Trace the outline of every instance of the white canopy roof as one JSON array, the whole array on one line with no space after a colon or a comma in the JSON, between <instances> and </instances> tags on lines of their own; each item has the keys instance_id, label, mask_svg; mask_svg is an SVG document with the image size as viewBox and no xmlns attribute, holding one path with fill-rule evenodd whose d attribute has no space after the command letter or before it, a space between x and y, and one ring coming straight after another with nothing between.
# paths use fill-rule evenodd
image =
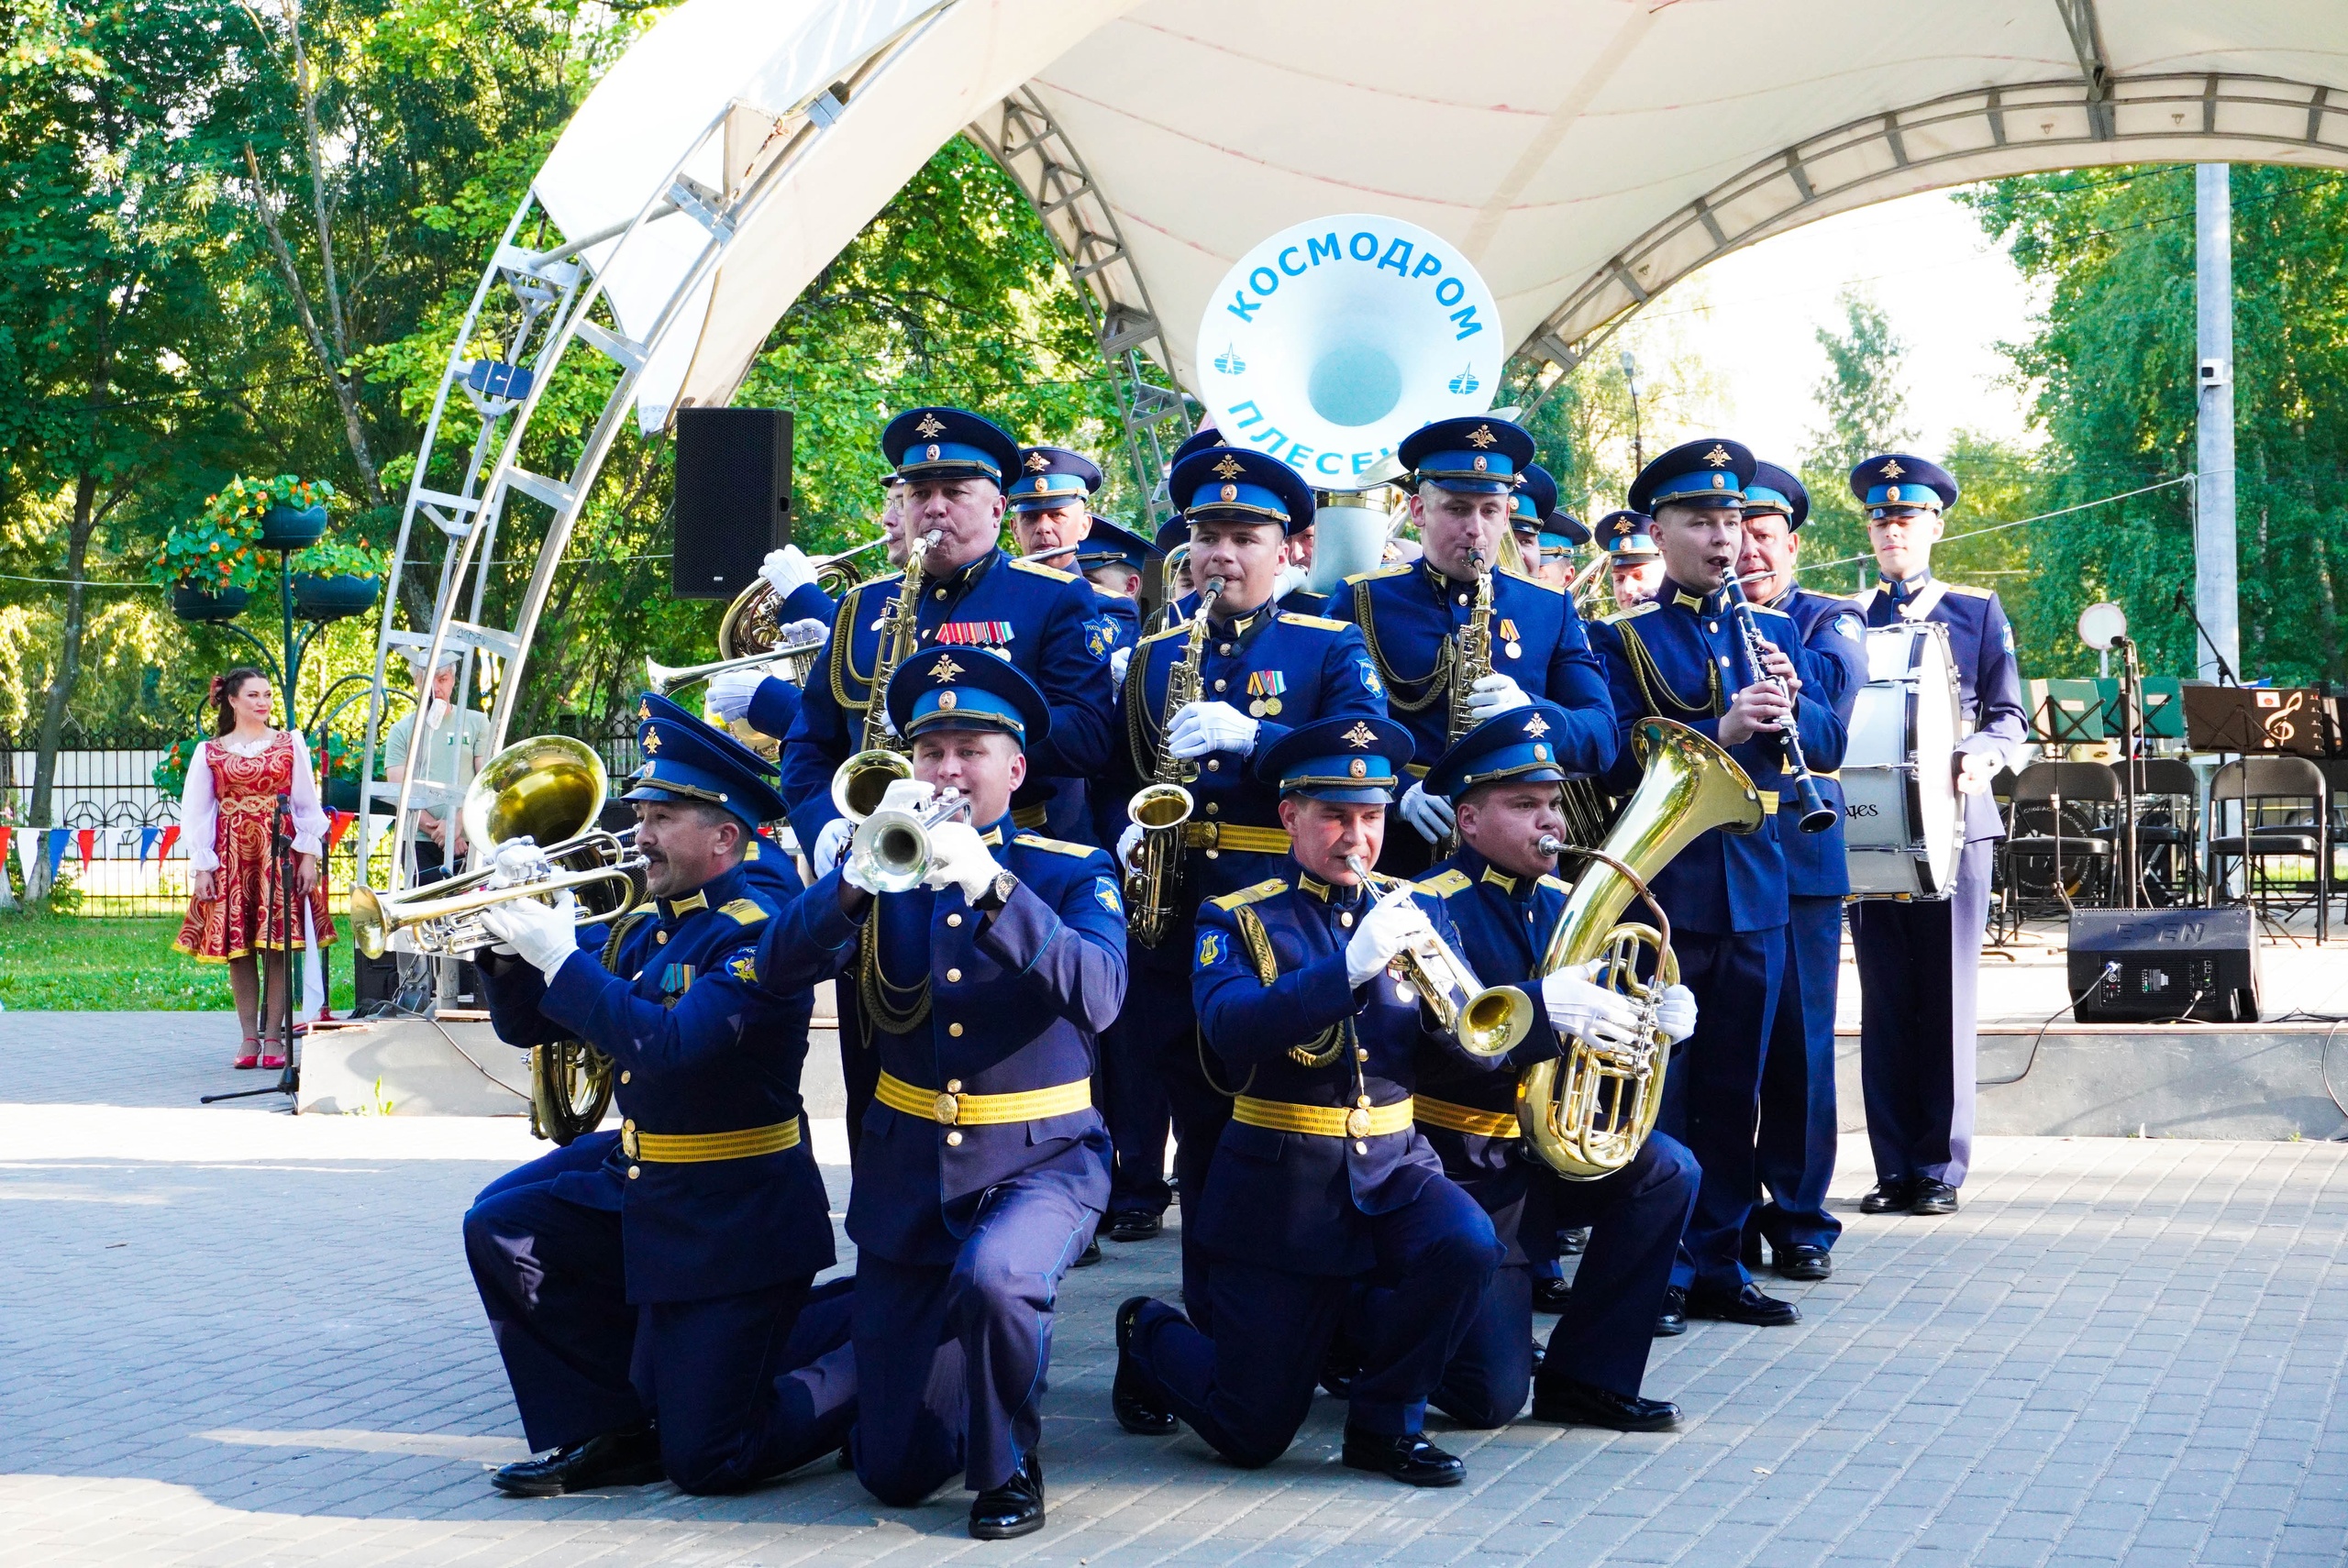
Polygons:
<instances>
[{"instance_id":1,"label":"white canopy roof","mask_svg":"<svg viewBox=\"0 0 2348 1568\"><path fill-rule=\"evenodd\" d=\"M1503 0L1439 6L1366 0L690 0L632 50L593 93L538 176L537 196L569 237L613 229L661 195L668 172L734 105L725 136L684 171L713 192L732 191L814 116L826 127L729 237L715 281L682 304L639 383L639 417L657 425L678 403L723 403L796 294L945 140L974 125L1047 211L1065 247L1079 205L1093 213L1087 246L1114 248L1086 279L1111 311L1154 317L1184 384L1198 323L1227 266L1273 230L1327 213L1385 213L1442 235L1479 269L1498 301L1508 341L1564 363L1623 312L1722 250L1866 202L1995 175L2100 163L2223 159L2348 165L2348 9L2319 0ZM682 212L653 222L604 279L626 332L646 335L708 235ZM1006 144L998 106L1013 94L1057 127L1052 149ZM847 82L846 107L819 94Z\"/></svg>"}]
</instances>

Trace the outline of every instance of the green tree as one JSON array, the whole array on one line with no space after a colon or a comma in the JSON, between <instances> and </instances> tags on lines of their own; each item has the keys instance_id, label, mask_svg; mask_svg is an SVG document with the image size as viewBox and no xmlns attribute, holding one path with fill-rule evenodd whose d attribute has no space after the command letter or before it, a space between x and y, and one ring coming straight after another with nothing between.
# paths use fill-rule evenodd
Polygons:
<instances>
[{"instance_id":1,"label":"green tree","mask_svg":"<svg viewBox=\"0 0 2348 1568\"><path fill-rule=\"evenodd\" d=\"M1800 473L1811 501L1810 520L1803 528L1804 577L1811 586L1823 591L1844 592L1874 580L1865 520L1847 487L1850 469L1870 455L1906 447L1915 440L1896 369L1905 348L1881 306L1865 291L1847 287L1836 298L1844 321L1841 329L1820 328L1816 335L1829 366L1812 392L1822 417L1800 461ZM1824 565L1858 557L1847 567Z\"/></svg>"}]
</instances>

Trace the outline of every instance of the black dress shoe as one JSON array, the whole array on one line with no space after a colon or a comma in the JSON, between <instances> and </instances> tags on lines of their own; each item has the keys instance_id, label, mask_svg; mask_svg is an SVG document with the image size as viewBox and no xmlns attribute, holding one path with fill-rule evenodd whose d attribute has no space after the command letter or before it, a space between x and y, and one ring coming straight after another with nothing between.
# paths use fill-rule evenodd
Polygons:
<instances>
[{"instance_id":1,"label":"black dress shoe","mask_svg":"<svg viewBox=\"0 0 2348 1568\"><path fill-rule=\"evenodd\" d=\"M1102 1262L1102 1253L1097 1234L1089 1241L1085 1249L1075 1261L1072 1266L1078 1268L1091 1266Z\"/></svg>"},{"instance_id":2,"label":"black dress shoe","mask_svg":"<svg viewBox=\"0 0 2348 1568\"><path fill-rule=\"evenodd\" d=\"M1801 1281L1821 1281L1830 1277L1832 1271L1831 1256L1826 1249L1818 1246L1799 1244L1773 1249L1773 1268L1781 1277Z\"/></svg>"},{"instance_id":3,"label":"black dress shoe","mask_svg":"<svg viewBox=\"0 0 2348 1568\"><path fill-rule=\"evenodd\" d=\"M1769 1297L1749 1281L1736 1294L1691 1288L1686 1298L1686 1313L1691 1316L1760 1327L1788 1326L1800 1321L1800 1311L1794 1304Z\"/></svg>"},{"instance_id":4,"label":"black dress shoe","mask_svg":"<svg viewBox=\"0 0 2348 1568\"><path fill-rule=\"evenodd\" d=\"M1687 1291L1676 1286L1667 1289L1655 1328L1655 1337L1675 1337L1687 1332Z\"/></svg>"},{"instance_id":5,"label":"black dress shoe","mask_svg":"<svg viewBox=\"0 0 2348 1568\"><path fill-rule=\"evenodd\" d=\"M1669 1430L1676 1426L1680 1413L1673 1403L1617 1393L1571 1377L1537 1378L1534 1384L1532 1414L1535 1420L1599 1427L1620 1431L1650 1431Z\"/></svg>"},{"instance_id":6,"label":"black dress shoe","mask_svg":"<svg viewBox=\"0 0 2348 1568\"><path fill-rule=\"evenodd\" d=\"M1563 1313L1571 1299L1571 1284L1561 1277L1534 1277L1532 1286L1533 1304L1535 1310L1550 1314Z\"/></svg>"},{"instance_id":7,"label":"black dress shoe","mask_svg":"<svg viewBox=\"0 0 2348 1568\"><path fill-rule=\"evenodd\" d=\"M981 1492L972 1504L969 1518L969 1535L978 1540L1003 1540L1024 1536L1042 1529L1046 1521L1043 1471L1039 1455L1032 1452L1024 1457L1020 1469L1003 1484Z\"/></svg>"},{"instance_id":8,"label":"black dress shoe","mask_svg":"<svg viewBox=\"0 0 2348 1568\"><path fill-rule=\"evenodd\" d=\"M1860 1208L1863 1213L1872 1215L1909 1212L1915 1201L1915 1183L1903 1180L1882 1180L1861 1199Z\"/></svg>"},{"instance_id":9,"label":"black dress shoe","mask_svg":"<svg viewBox=\"0 0 2348 1568\"><path fill-rule=\"evenodd\" d=\"M660 1480L665 1474L655 1433L648 1424L621 1431L603 1434L583 1442L561 1448L544 1458L515 1463L501 1468L492 1477L493 1486L506 1495L526 1497L555 1496L608 1487L641 1485Z\"/></svg>"},{"instance_id":10,"label":"black dress shoe","mask_svg":"<svg viewBox=\"0 0 2348 1568\"><path fill-rule=\"evenodd\" d=\"M1136 1242L1154 1239L1161 1233L1163 1219L1157 1214L1142 1211L1118 1214L1113 1218L1108 1233L1111 1240L1119 1242Z\"/></svg>"},{"instance_id":11,"label":"black dress shoe","mask_svg":"<svg viewBox=\"0 0 2348 1568\"><path fill-rule=\"evenodd\" d=\"M1955 1213L1958 1208L1957 1189L1950 1184L1923 1178L1916 1183L1910 1212L1919 1215L1938 1216Z\"/></svg>"},{"instance_id":12,"label":"black dress shoe","mask_svg":"<svg viewBox=\"0 0 2348 1568\"><path fill-rule=\"evenodd\" d=\"M1129 1348L1133 1329L1139 1311L1152 1298L1142 1296L1129 1298L1117 1309L1114 1324L1118 1360L1113 1386L1113 1411L1122 1429L1136 1435L1169 1435L1178 1429L1177 1418L1164 1408L1148 1386L1146 1375L1133 1364Z\"/></svg>"},{"instance_id":13,"label":"black dress shoe","mask_svg":"<svg viewBox=\"0 0 2348 1568\"><path fill-rule=\"evenodd\" d=\"M1432 1444L1422 1433L1390 1435L1363 1432L1348 1425L1345 1432L1340 1460L1347 1467L1381 1474L1412 1485L1440 1487L1459 1485L1465 1478L1464 1462Z\"/></svg>"},{"instance_id":14,"label":"black dress shoe","mask_svg":"<svg viewBox=\"0 0 2348 1568\"><path fill-rule=\"evenodd\" d=\"M1578 1256L1585 1252L1590 1232L1588 1227L1573 1227L1561 1230L1558 1234L1559 1253L1563 1256Z\"/></svg>"}]
</instances>

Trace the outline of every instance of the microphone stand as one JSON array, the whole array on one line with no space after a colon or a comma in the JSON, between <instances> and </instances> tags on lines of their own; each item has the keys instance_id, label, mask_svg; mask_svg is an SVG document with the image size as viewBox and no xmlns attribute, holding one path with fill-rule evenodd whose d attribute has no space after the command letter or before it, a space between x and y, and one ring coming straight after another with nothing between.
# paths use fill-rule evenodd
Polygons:
<instances>
[{"instance_id":1,"label":"microphone stand","mask_svg":"<svg viewBox=\"0 0 2348 1568\"><path fill-rule=\"evenodd\" d=\"M202 1096L201 1105L278 1093L298 1098L299 1072L293 1017L294 1003L292 929L296 900L293 886L294 836L290 794L280 791L272 815L271 850L278 930L284 938L285 998L278 1032L284 1066L276 1083L259 1088ZM269 997L265 948L258 966L260 1006L265 1010Z\"/></svg>"},{"instance_id":2,"label":"microphone stand","mask_svg":"<svg viewBox=\"0 0 2348 1568\"><path fill-rule=\"evenodd\" d=\"M2173 606L2187 614L2201 641L2209 649L2218 669L2220 678L2218 684L2222 687L2239 687L2242 683L2224 656L2199 620L2190 594L2182 587L2175 592Z\"/></svg>"},{"instance_id":3,"label":"microphone stand","mask_svg":"<svg viewBox=\"0 0 2348 1568\"><path fill-rule=\"evenodd\" d=\"M2123 656L2120 678L2121 745L2122 868L2127 910L2138 909L2142 882L2138 841L2137 796L2138 777L2137 737L2140 725L2137 656L2134 640L2122 635L2112 642Z\"/></svg>"}]
</instances>

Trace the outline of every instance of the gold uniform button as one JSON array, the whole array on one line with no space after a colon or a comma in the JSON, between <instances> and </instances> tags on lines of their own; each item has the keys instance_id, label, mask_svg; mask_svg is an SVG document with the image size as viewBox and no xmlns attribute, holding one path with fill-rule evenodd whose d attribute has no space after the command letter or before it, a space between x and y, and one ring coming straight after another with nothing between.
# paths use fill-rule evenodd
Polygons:
<instances>
[{"instance_id":1,"label":"gold uniform button","mask_svg":"<svg viewBox=\"0 0 2348 1568\"><path fill-rule=\"evenodd\" d=\"M1232 645L1226 642L1219 645L1218 651L1220 655L1228 656L1232 653Z\"/></svg>"},{"instance_id":2,"label":"gold uniform button","mask_svg":"<svg viewBox=\"0 0 2348 1568\"><path fill-rule=\"evenodd\" d=\"M947 592L945 589L940 588L934 591L934 599L941 601L947 597Z\"/></svg>"},{"instance_id":3,"label":"gold uniform button","mask_svg":"<svg viewBox=\"0 0 2348 1568\"><path fill-rule=\"evenodd\" d=\"M962 1023L954 1022L948 1025L948 1032L950 1036L958 1038L961 1036L964 1032Z\"/></svg>"},{"instance_id":4,"label":"gold uniform button","mask_svg":"<svg viewBox=\"0 0 2348 1568\"><path fill-rule=\"evenodd\" d=\"M1210 848L1204 851L1205 857L1211 860L1219 859L1220 849Z\"/></svg>"},{"instance_id":5,"label":"gold uniform button","mask_svg":"<svg viewBox=\"0 0 2348 1568\"><path fill-rule=\"evenodd\" d=\"M945 977L948 983L958 983L962 977L961 971L957 967L949 967Z\"/></svg>"},{"instance_id":6,"label":"gold uniform button","mask_svg":"<svg viewBox=\"0 0 2348 1568\"><path fill-rule=\"evenodd\" d=\"M1355 1145L1356 1154L1366 1155L1368 1152L1368 1146L1366 1143L1357 1141Z\"/></svg>"},{"instance_id":7,"label":"gold uniform button","mask_svg":"<svg viewBox=\"0 0 2348 1568\"><path fill-rule=\"evenodd\" d=\"M631 1082L632 1076L629 1070L623 1070L618 1077L621 1084L626 1085Z\"/></svg>"},{"instance_id":8,"label":"gold uniform button","mask_svg":"<svg viewBox=\"0 0 2348 1568\"><path fill-rule=\"evenodd\" d=\"M1717 633L1719 629L1718 622L1707 622L1707 628L1709 632Z\"/></svg>"},{"instance_id":9,"label":"gold uniform button","mask_svg":"<svg viewBox=\"0 0 2348 1568\"><path fill-rule=\"evenodd\" d=\"M962 917L959 912L950 913L947 918L947 922L949 927L958 927L962 922Z\"/></svg>"},{"instance_id":10,"label":"gold uniform button","mask_svg":"<svg viewBox=\"0 0 2348 1568\"><path fill-rule=\"evenodd\" d=\"M1214 690L1222 691L1227 689L1227 680L1224 679L1218 679L1214 683Z\"/></svg>"},{"instance_id":11,"label":"gold uniform button","mask_svg":"<svg viewBox=\"0 0 2348 1568\"><path fill-rule=\"evenodd\" d=\"M669 933L665 931L656 932L656 944L665 944L669 939Z\"/></svg>"},{"instance_id":12,"label":"gold uniform button","mask_svg":"<svg viewBox=\"0 0 2348 1568\"><path fill-rule=\"evenodd\" d=\"M1354 924L1354 915L1350 912L1340 912L1340 922L1342 926L1349 928Z\"/></svg>"},{"instance_id":13,"label":"gold uniform button","mask_svg":"<svg viewBox=\"0 0 2348 1568\"><path fill-rule=\"evenodd\" d=\"M1462 605L1468 604L1469 601L1468 594L1464 593L1457 594L1457 602Z\"/></svg>"},{"instance_id":14,"label":"gold uniform button","mask_svg":"<svg viewBox=\"0 0 2348 1568\"><path fill-rule=\"evenodd\" d=\"M1357 1061L1367 1062L1370 1056L1367 1048L1357 1047Z\"/></svg>"},{"instance_id":15,"label":"gold uniform button","mask_svg":"<svg viewBox=\"0 0 2348 1568\"><path fill-rule=\"evenodd\" d=\"M1219 815L1219 802L1211 801L1206 803L1205 810L1208 815Z\"/></svg>"},{"instance_id":16,"label":"gold uniform button","mask_svg":"<svg viewBox=\"0 0 2348 1568\"><path fill-rule=\"evenodd\" d=\"M947 1132L945 1141L948 1146L959 1147L964 1136L958 1131Z\"/></svg>"},{"instance_id":17,"label":"gold uniform button","mask_svg":"<svg viewBox=\"0 0 2348 1568\"><path fill-rule=\"evenodd\" d=\"M640 1178L640 1167L633 1165L628 1168L627 1175L630 1180Z\"/></svg>"},{"instance_id":18,"label":"gold uniform button","mask_svg":"<svg viewBox=\"0 0 2348 1568\"><path fill-rule=\"evenodd\" d=\"M1358 1097L1357 1102L1359 1107L1366 1110L1370 1107L1371 1101L1369 1097L1365 1094Z\"/></svg>"},{"instance_id":19,"label":"gold uniform button","mask_svg":"<svg viewBox=\"0 0 2348 1568\"><path fill-rule=\"evenodd\" d=\"M962 1080L958 1079L949 1079L947 1085L947 1092L953 1094L959 1094L962 1089Z\"/></svg>"},{"instance_id":20,"label":"gold uniform button","mask_svg":"<svg viewBox=\"0 0 2348 1568\"><path fill-rule=\"evenodd\" d=\"M1219 771L1219 759L1210 758L1207 762L1206 766L1209 771Z\"/></svg>"}]
</instances>

